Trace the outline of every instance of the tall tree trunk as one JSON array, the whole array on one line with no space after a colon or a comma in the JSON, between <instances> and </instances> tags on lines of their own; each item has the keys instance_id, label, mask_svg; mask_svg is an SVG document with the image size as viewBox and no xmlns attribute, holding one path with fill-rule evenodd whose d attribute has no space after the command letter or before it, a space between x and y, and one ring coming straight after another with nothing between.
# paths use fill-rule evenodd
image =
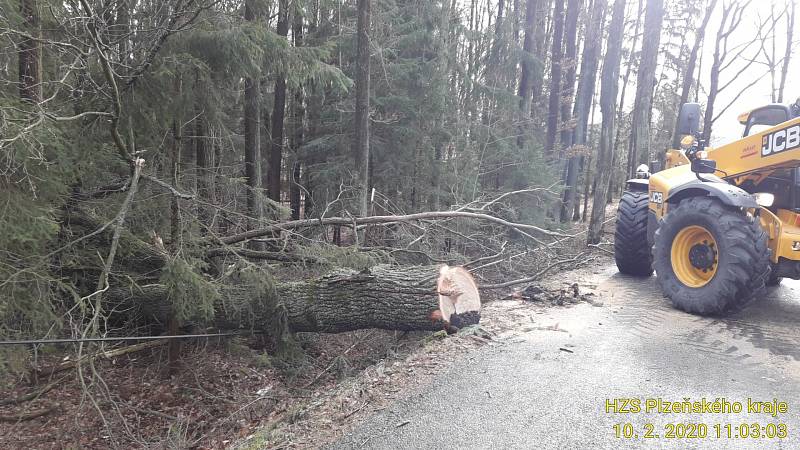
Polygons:
<instances>
[{"instance_id":1,"label":"tall tree trunk","mask_svg":"<svg viewBox=\"0 0 800 450\"><path fill-rule=\"evenodd\" d=\"M582 212L578 201L576 199L575 212L573 216L573 221L577 221L586 222L587 220L589 196L590 196L592 182L592 163L593 161L591 153L582 162L582 169L584 169L584 176L583 205Z\"/></svg>"},{"instance_id":2,"label":"tall tree trunk","mask_svg":"<svg viewBox=\"0 0 800 450\"><path fill-rule=\"evenodd\" d=\"M171 184L180 190L180 165L183 142L182 141L182 115L178 113L172 123L173 145L171 157ZM182 246L183 227L180 208L180 199L176 196L171 196L170 227L171 233L170 250L176 253ZM166 318L167 332L171 335L179 334L180 323L175 304L170 302L168 317ZM178 362L181 346L179 341L169 343L167 355L169 372L174 373L177 369ZM177 90L176 97L181 97L182 81L179 74L176 81Z\"/></svg>"},{"instance_id":3,"label":"tall tree trunk","mask_svg":"<svg viewBox=\"0 0 800 450\"><path fill-rule=\"evenodd\" d=\"M321 123L322 112L325 102L324 87L319 83L312 81L306 87L306 100L307 108L306 112L307 120L304 139L312 140L318 137ZM325 2L315 2L316 13L309 18L308 33L311 40L325 41L333 33L330 18L331 10L327 7ZM313 195L313 175L310 169L312 165L318 164L320 160L324 161L324 155L317 156L305 155L303 169L301 174L302 184L305 191L305 195L303 208L305 217L311 217L313 213L314 200ZM334 62L333 56L329 62Z\"/></svg>"},{"instance_id":4,"label":"tall tree trunk","mask_svg":"<svg viewBox=\"0 0 800 450\"><path fill-rule=\"evenodd\" d=\"M664 14L663 0L648 0L645 15L641 57L638 71L636 96L634 102L629 146L628 165L628 175L633 177L637 164L647 164L650 160L650 128L651 108L656 82L656 74L661 32Z\"/></svg>"},{"instance_id":5,"label":"tall tree trunk","mask_svg":"<svg viewBox=\"0 0 800 450\"><path fill-rule=\"evenodd\" d=\"M606 53L604 59L601 80L600 105L602 117L601 131L598 152L596 174L597 180L594 195L587 239L589 243L596 244L600 242L605 214L606 200L612 174L614 157L616 150L614 146L614 131L616 116L616 106L623 38L626 0L616 0L609 29Z\"/></svg>"},{"instance_id":6,"label":"tall tree trunk","mask_svg":"<svg viewBox=\"0 0 800 450\"><path fill-rule=\"evenodd\" d=\"M564 162L568 152L572 150L573 138L573 129L571 123L575 81L577 69L577 26L582 0L568 0L567 6L564 37L565 43L565 53L561 68L566 70L562 83L560 103L560 118L559 122L560 136L560 150L558 158L561 169L562 186L566 187L567 166ZM566 222L571 214L567 209L567 204L561 200L558 208L560 220Z\"/></svg>"},{"instance_id":7,"label":"tall tree trunk","mask_svg":"<svg viewBox=\"0 0 800 450\"><path fill-rule=\"evenodd\" d=\"M791 57L794 45L793 39L794 33L796 6L796 0L791 0L791 4L787 6L788 10L787 21L787 30L785 54L782 63L781 77L780 81L777 102L781 104L784 100L784 94Z\"/></svg>"},{"instance_id":8,"label":"tall tree trunk","mask_svg":"<svg viewBox=\"0 0 800 450\"><path fill-rule=\"evenodd\" d=\"M298 86L294 96L293 109L293 131L291 141L291 146L293 151L292 174L289 187L291 215L292 219L296 220L300 218L301 204L301 191L300 187L301 179L301 168L300 147L302 146L304 137L304 122L305 114L303 86ZM303 15L298 12L295 15L293 23L293 36L295 48L303 46Z\"/></svg>"},{"instance_id":9,"label":"tall tree trunk","mask_svg":"<svg viewBox=\"0 0 800 450\"><path fill-rule=\"evenodd\" d=\"M261 178L260 131L260 97L259 80L249 77L245 79L244 100L245 175L247 186L247 207L251 216L257 224L263 216L262 203L260 199L262 185ZM245 4L244 19L251 22L256 20L253 0L248 0ZM252 243L250 248L260 248L259 243Z\"/></svg>"},{"instance_id":10,"label":"tall tree trunk","mask_svg":"<svg viewBox=\"0 0 800 450\"><path fill-rule=\"evenodd\" d=\"M529 133L532 101L531 96L535 66L534 59L534 42L536 30L536 12L537 0L527 0L525 3L525 35L522 41L522 55L520 59L520 69L519 88L517 92L519 99L519 125L517 129L517 146L521 149L525 147L525 142Z\"/></svg>"},{"instance_id":11,"label":"tall tree trunk","mask_svg":"<svg viewBox=\"0 0 800 450\"><path fill-rule=\"evenodd\" d=\"M179 117L172 120L172 147L169 160L170 166L170 181L176 188L180 186L180 168L182 141L181 121ZM179 200L177 196L171 196L170 201L170 240L172 248L180 248L180 244L182 237L182 227Z\"/></svg>"},{"instance_id":12,"label":"tall tree trunk","mask_svg":"<svg viewBox=\"0 0 800 450\"><path fill-rule=\"evenodd\" d=\"M523 45L520 64L521 68L521 73L518 90L519 104L519 112L520 110L517 144L520 149L524 147L528 132L532 101L531 96L531 91L533 82L535 66L534 55L534 42L536 30L536 16L537 0L526 0L526 6Z\"/></svg>"},{"instance_id":13,"label":"tall tree trunk","mask_svg":"<svg viewBox=\"0 0 800 450\"><path fill-rule=\"evenodd\" d=\"M198 204L198 218L200 222L208 228L208 230L213 230L213 214L211 205L215 204L214 174L212 153L209 149L207 143L207 132L205 124L205 117L203 112L198 106L197 111L196 126L194 139L195 160L198 198L204 203Z\"/></svg>"},{"instance_id":14,"label":"tall tree trunk","mask_svg":"<svg viewBox=\"0 0 800 450\"><path fill-rule=\"evenodd\" d=\"M42 99L41 45L38 39L40 35L40 19L37 0L20 0L20 12L23 21L22 28L31 37L23 36L18 46L19 84L19 94L22 99L35 104L41 103Z\"/></svg>"},{"instance_id":15,"label":"tall tree trunk","mask_svg":"<svg viewBox=\"0 0 800 450\"><path fill-rule=\"evenodd\" d=\"M619 151L622 136L625 101L631 75L633 71L633 67L636 60L635 56L640 35L641 25L644 14L644 4L645 0L638 0L637 5L636 19L634 24L633 37L630 50L627 61L625 73L623 79L622 87L618 102L616 123L617 123L615 139L613 144L614 150L612 170L616 172L620 169L619 166L621 155ZM616 190L614 186L617 181L624 181L619 177L612 176L610 181L611 185L608 192L608 203L612 202L613 194ZM622 171L623 178L627 172L627 163Z\"/></svg>"},{"instance_id":16,"label":"tall tree trunk","mask_svg":"<svg viewBox=\"0 0 800 450\"><path fill-rule=\"evenodd\" d=\"M707 26L718 0L710 0L705 12L703 20L700 27L696 32L695 41L692 48L687 65L685 74L683 78L680 101L679 102L679 107L688 101L694 81L694 75L696 68L698 54L704 38ZM672 144L673 148L679 148L681 137L678 132L678 123L676 120Z\"/></svg>"},{"instance_id":17,"label":"tall tree trunk","mask_svg":"<svg viewBox=\"0 0 800 450\"><path fill-rule=\"evenodd\" d=\"M602 42L602 31L606 5L606 0L595 0L584 43L580 76L574 109L575 127L572 133L571 141L573 148L567 164L561 221L566 223L573 214L577 201L578 182L583 156L586 152L588 124L594 93L600 53Z\"/></svg>"},{"instance_id":18,"label":"tall tree trunk","mask_svg":"<svg viewBox=\"0 0 800 450\"><path fill-rule=\"evenodd\" d=\"M356 76L355 129L355 153L354 157L359 179L359 214L365 217L368 213L368 206L370 182L369 177L370 158L369 137L370 53L370 0L358 0L357 7L357 53Z\"/></svg>"},{"instance_id":19,"label":"tall tree trunk","mask_svg":"<svg viewBox=\"0 0 800 450\"><path fill-rule=\"evenodd\" d=\"M552 0L537 0L535 33L534 31L535 53L536 58L543 67L546 60L546 56L548 45L547 25L550 17L550 7ZM531 94L532 100L532 106L531 117L538 119L540 116L540 111L539 107L542 100L542 94L544 82L544 69L535 71L532 83L532 90Z\"/></svg>"},{"instance_id":20,"label":"tall tree trunk","mask_svg":"<svg viewBox=\"0 0 800 450\"><path fill-rule=\"evenodd\" d=\"M271 120L271 139L268 174L268 188L269 198L276 202L281 202L281 179L284 136L284 124L286 100L286 83L285 74L280 73L276 75L273 109ZM278 22L276 29L277 34L285 38L288 34L289 24L289 5L288 0L279 0Z\"/></svg>"},{"instance_id":21,"label":"tall tree trunk","mask_svg":"<svg viewBox=\"0 0 800 450\"><path fill-rule=\"evenodd\" d=\"M550 88L547 115L547 124L545 146L545 153L551 160L553 157L556 143L559 121L561 94L562 64L562 40L564 33L564 0L555 0L555 5L553 16L553 38L551 52L551 67Z\"/></svg>"}]
</instances>

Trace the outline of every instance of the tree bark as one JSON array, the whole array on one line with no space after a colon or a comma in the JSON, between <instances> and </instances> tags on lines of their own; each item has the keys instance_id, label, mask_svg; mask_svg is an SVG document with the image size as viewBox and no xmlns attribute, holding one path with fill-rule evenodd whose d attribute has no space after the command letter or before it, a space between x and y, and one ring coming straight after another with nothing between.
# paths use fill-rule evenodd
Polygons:
<instances>
[{"instance_id":1,"label":"tree bark","mask_svg":"<svg viewBox=\"0 0 800 450\"><path fill-rule=\"evenodd\" d=\"M179 189L181 183L180 164L182 159L183 143L183 120L181 108L178 108L172 121L172 146L170 154L170 177L172 185ZM180 206L180 199L176 196L170 196L170 229L171 247L176 248L180 248L182 241L183 226L181 217ZM181 98L182 88L182 78L179 73L174 79L175 95L177 98Z\"/></svg>"},{"instance_id":2,"label":"tree bark","mask_svg":"<svg viewBox=\"0 0 800 450\"><path fill-rule=\"evenodd\" d=\"M656 81L656 73L661 31L664 14L663 0L648 0L645 14L642 52L638 71L636 96L634 101L628 159L628 175L633 176L637 165L650 163L650 128L651 108Z\"/></svg>"},{"instance_id":3,"label":"tree bark","mask_svg":"<svg viewBox=\"0 0 800 450\"><path fill-rule=\"evenodd\" d=\"M340 270L310 282L277 283L274 299L260 297L252 287L245 284L227 284L221 290L221 298L215 308L214 326L223 329L243 329L268 330L284 307L287 326L290 332L318 332L335 333L368 328L409 331L414 330L442 330L448 326L441 317L440 295L437 290L439 267L403 267L377 266L371 269L362 271ZM169 312L166 289L157 283L130 289L109 289L108 304L133 308L125 313L134 314L147 323L160 323ZM481 312L473 310L449 318L449 324L457 327L478 323Z\"/></svg>"},{"instance_id":4,"label":"tree bark","mask_svg":"<svg viewBox=\"0 0 800 450\"><path fill-rule=\"evenodd\" d=\"M531 92L535 68L534 59L534 46L536 19L537 0L526 0L526 7L524 33L522 53L520 64L521 68L521 75L518 89L519 107L523 121L530 116L531 98ZM524 143L523 136L521 132L518 141L518 146L522 147Z\"/></svg>"},{"instance_id":5,"label":"tree bark","mask_svg":"<svg viewBox=\"0 0 800 450\"><path fill-rule=\"evenodd\" d=\"M613 145L615 149L613 159L612 170L617 171L621 155L619 151L623 126L624 108L630 77L632 73L635 60L635 56L639 39L642 20L644 15L644 6L645 0L638 0L637 5L637 10L633 33L633 37L629 54L627 60L625 74L623 78L621 91L618 102L616 123L617 123L615 139ZM615 184L624 180L617 180L613 175L610 181L611 185L609 189L607 201L610 205L615 191ZM622 171L623 178L627 171L627 161ZM624 26L622 31L624 34Z\"/></svg>"},{"instance_id":6,"label":"tree bark","mask_svg":"<svg viewBox=\"0 0 800 450\"><path fill-rule=\"evenodd\" d=\"M551 68L550 87L546 125L547 123L545 146L545 155L551 159L553 158L556 143L559 121L561 93L562 65L562 43L564 23L564 0L555 0L555 6L553 14L553 38L551 52Z\"/></svg>"},{"instance_id":7,"label":"tree bark","mask_svg":"<svg viewBox=\"0 0 800 450\"><path fill-rule=\"evenodd\" d=\"M357 54L356 73L355 130L355 166L359 175L359 213L363 217L368 215L368 206L370 182L369 177L370 155L369 139L370 69L370 6L371 0L357 0Z\"/></svg>"},{"instance_id":8,"label":"tree bark","mask_svg":"<svg viewBox=\"0 0 800 450\"><path fill-rule=\"evenodd\" d=\"M550 6L553 0L538 0L536 11L536 22L534 34L535 48L535 55L537 60L544 66L548 44L547 23L548 25ZM539 110L544 83L544 68L535 72L532 82L532 90L531 94L532 100L532 106L531 117L536 118L540 117Z\"/></svg>"},{"instance_id":9,"label":"tree bark","mask_svg":"<svg viewBox=\"0 0 800 450\"><path fill-rule=\"evenodd\" d=\"M207 145L207 131L205 121L205 117L203 111L197 108L196 126L194 139L195 155L195 164L197 171L196 179L198 196L201 201L206 203L198 205L198 220L209 229L202 233L206 235L208 230L214 230L213 222L213 209L210 205L215 205L214 173L213 166L214 166L212 154Z\"/></svg>"},{"instance_id":10,"label":"tree bark","mask_svg":"<svg viewBox=\"0 0 800 450\"><path fill-rule=\"evenodd\" d=\"M42 99L41 45L37 39L40 35L40 19L37 0L20 0L20 11L23 22L22 26L25 32L34 38L23 37L18 45L19 89L20 98L35 104L41 103Z\"/></svg>"},{"instance_id":11,"label":"tree bark","mask_svg":"<svg viewBox=\"0 0 800 450\"><path fill-rule=\"evenodd\" d=\"M616 106L619 78L624 25L626 0L616 0L609 29L609 37L601 75L601 82L600 103L602 118L601 132L597 158L596 179L596 186L594 194L587 241L591 244L598 244L601 238L606 202L612 174L615 149L614 144L614 131L616 116Z\"/></svg>"},{"instance_id":12,"label":"tree bark","mask_svg":"<svg viewBox=\"0 0 800 450\"><path fill-rule=\"evenodd\" d=\"M276 202L281 202L281 183L282 161L284 138L284 124L286 100L286 81L285 74L279 73L276 78L275 85L274 100L271 127L271 141L269 159L268 178L268 190L269 198ZM279 4L278 21L276 29L277 34L285 38L288 34L289 24L289 7L288 0L279 0Z\"/></svg>"},{"instance_id":13,"label":"tree bark","mask_svg":"<svg viewBox=\"0 0 800 450\"><path fill-rule=\"evenodd\" d=\"M304 137L304 120L305 116L304 97L304 87L299 85L295 92L293 103L293 112L291 145L293 158L292 165L292 174L289 187L289 194L291 214L291 218L294 220L300 219L301 205L301 191L300 187L302 171L302 164L300 156L300 147L302 146ZM296 12L293 23L293 36L295 48L303 46L303 15Z\"/></svg>"},{"instance_id":14,"label":"tree bark","mask_svg":"<svg viewBox=\"0 0 800 450\"><path fill-rule=\"evenodd\" d=\"M568 221L573 214L577 201L578 181L587 142L587 135L589 115L594 94L598 66L603 24L605 14L606 0L595 0L590 21L587 28L582 58L581 70L574 109L575 126L570 140L574 150L568 159L564 181L565 187L562 204L561 217L562 222Z\"/></svg>"},{"instance_id":15,"label":"tree bark","mask_svg":"<svg viewBox=\"0 0 800 450\"><path fill-rule=\"evenodd\" d=\"M563 159L564 153L572 144L574 127L571 123L574 101L575 85L577 70L577 28L579 15L583 0L567 0L567 8L565 21L564 42L565 51L562 66L563 73L560 103L560 120L559 124L561 141L561 153L558 159Z\"/></svg>"},{"instance_id":16,"label":"tree bark","mask_svg":"<svg viewBox=\"0 0 800 450\"><path fill-rule=\"evenodd\" d=\"M244 80L244 102L245 176L247 187L247 203L248 211L256 224L263 218L263 210L259 197L262 186L261 181L260 126L260 97L259 80L249 77ZM253 0L248 0L245 4L244 20L251 21L256 21ZM255 247L259 247L257 243L252 243Z\"/></svg>"},{"instance_id":17,"label":"tree bark","mask_svg":"<svg viewBox=\"0 0 800 450\"><path fill-rule=\"evenodd\" d=\"M182 138L181 117L173 118L172 129L172 143L170 155L170 177L172 185L176 187L180 186L180 165L182 145ZM182 228L180 209L180 200L175 196L171 196L170 201L170 239L173 246L179 248L182 240Z\"/></svg>"}]
</instances>

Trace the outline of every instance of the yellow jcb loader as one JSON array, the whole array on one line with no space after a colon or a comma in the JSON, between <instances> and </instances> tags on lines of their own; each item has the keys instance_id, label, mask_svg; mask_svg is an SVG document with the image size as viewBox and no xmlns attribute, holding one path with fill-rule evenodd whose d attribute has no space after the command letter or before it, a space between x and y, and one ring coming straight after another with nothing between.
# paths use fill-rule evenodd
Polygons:
<instances>
[{"instance_id":1,"label":"yellow jcb loader","mask_svg":"<svg viewBox=\"0 0 800 450\"><path fill-rule=\"evenodd\" d=\"M687 104L682 106L678 120L678 131L683 137L680 149L666 151L665 169L651 175L646 164L637 169L636 178L628 181L618 209L614 249L616 265L621 273L637 276L651 276L654 270L662 290L677 308L694 314L717 315L739 309L762 296L766 285L777 285L783 277L800 279L800 100L792 105L771 104L741 115L738 119L744 127L743 138L716 148L706 147L699 134L700 104Z\"/></svg>"}]
</instances>

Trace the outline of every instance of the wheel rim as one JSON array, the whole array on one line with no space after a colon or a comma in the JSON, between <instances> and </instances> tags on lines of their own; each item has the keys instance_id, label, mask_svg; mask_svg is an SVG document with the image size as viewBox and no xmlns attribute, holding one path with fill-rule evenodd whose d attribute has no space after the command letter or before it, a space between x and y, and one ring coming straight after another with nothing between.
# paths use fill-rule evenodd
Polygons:
<instances>
[{"instance_id":1,"label":"wheel rim","mask_svg":"<svg viewBox=\"0 0 800 450\"><path fill-rule=\"evenodd\" d=\"M702 287L709 283L716 273L718 265L718 246L712 234L704 227L693 225L682 229L674 238L671 250L671 261L673 270L676 276L684 285L694 288Z\"/></svg>"}]
</instances>

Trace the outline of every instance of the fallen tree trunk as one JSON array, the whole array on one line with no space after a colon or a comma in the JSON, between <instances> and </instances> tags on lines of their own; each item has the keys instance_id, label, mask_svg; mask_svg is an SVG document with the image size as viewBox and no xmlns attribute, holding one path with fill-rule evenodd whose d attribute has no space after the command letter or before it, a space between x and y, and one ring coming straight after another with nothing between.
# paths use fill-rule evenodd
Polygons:
<instances>
[{"instance_id":1,"label":"fallen tree trunk","mask_svg":"<svg viewBox=\"0 0 800 450\"><path fill-rule=\"evenodd\" d=\"M258 294L259 290L244 282L225 283L220 289L220 299L215 302L213 325L223 329L250 329L271 331L276 321L284 323L290 332L322 332L335 333L370 328L394 330L437 330L458 328L479 322L480 316L480 302L477 288L462 287L459 291L440 294L438 288L441 275L439 267L401 267L377 266L365 271L341 270L311 281L276 283L274 293L270 295ZM122 289L110 289L106 297L113 305L112 310L124 311L127 316L133 313L148 323L157 322L166 323L171 310L166 287L159 283Z\"/></svg>"},{"instance_id":2,"label":"fallen tree trunk","mask_svg":"<svg viewBox=\"0 0 800 450\"><path fill-rule=\"evenodd\" d=\"M468 272L462 269L442 270L434 266L395 267L378 266L362 271L347 269L335 271L325 276L307 281L289 282L273 282L269 270L246 264L216 277L214 281L169 257L156 235L153 243L148 243L127 232L120 235L120 250L115 272L133 276L117 276L104 296L103 309L117 325L145 325L162 330L174 314L185 324L210 325L223 329L251 329L270 332L340 332L370 328L397 330L451 330L477 323L480 317L480 301L478 289ZM81 237L63 247L70 250L62 266L85 277L98 271L91 256L109 243L109 227L87 213L75 210L68 215L70 225L84 229ZM276 252L253 252L233 247L220 247L200 250L208 257L233 253L243 257L295 260L303 257ZM440 217L484 218L484 215L456 211L430 215L390 216L371 217L379 223L387 219L417 220ZM539 228L506 222L501 219L485 216L526 233ZM316 226L320 221L292 221L275 227ZM256 237L248 233L230 241L240 241ZM459 286L455 289L441 287L443 278L452 280L445 285Z\"/></svg>"},{"instance_id":3,"label":"fallen tree trunk","mask_svg":"<svg viewBox=\"0 0 800 450\"><path fill-rule=\"evenodd\" d=\"M118 348L98 353L94 355L85 355L82 360L84 362L94 359L111 359L128 354L164 345L167 341L161 340L159 341L151 341ZM53 375L64 371L73 369L77 367L78 360L65 360L57 364L52 366L41 368L34 368L31 375L33 380L37 380L49 377ZM2 405L3 401L0 401L0 405Z\"/></svg>"}]
</instances>

